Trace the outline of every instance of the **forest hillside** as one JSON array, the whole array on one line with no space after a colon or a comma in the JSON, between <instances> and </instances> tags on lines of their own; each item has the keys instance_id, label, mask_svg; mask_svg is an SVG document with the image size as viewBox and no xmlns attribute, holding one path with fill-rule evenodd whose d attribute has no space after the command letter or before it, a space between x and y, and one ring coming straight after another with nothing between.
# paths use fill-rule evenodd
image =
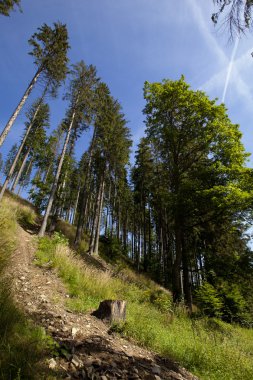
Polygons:
<instances>
[{"instance_id":1,"label":"forest hillside","mask_svg":"<svg viewBox=\"0 0 253 380\"><path fill-rule=\"evenodd\" d=\"M229 380L253 380L253 253L252 236L253 214L253 173L251 151L252 90L248 78L252 65L250 51L238 38L252 25L253 1L219 0L213 2L217 9L212 13L207 2L183 0L173 8L173 2L136 0L137 7L130 1L85 2L77 0L57 6L58 1L41 1L0 0L0 37L6 59L1 61L0 83L5 95L1 99L0 132L0 379L58 379ZM223 26L229 25L231 41L237 32L233 50L221 46L202 16L206 9L215 26L225 17ZM224 83L222 98L216 97Z\"/></svg>"}]
</instances>

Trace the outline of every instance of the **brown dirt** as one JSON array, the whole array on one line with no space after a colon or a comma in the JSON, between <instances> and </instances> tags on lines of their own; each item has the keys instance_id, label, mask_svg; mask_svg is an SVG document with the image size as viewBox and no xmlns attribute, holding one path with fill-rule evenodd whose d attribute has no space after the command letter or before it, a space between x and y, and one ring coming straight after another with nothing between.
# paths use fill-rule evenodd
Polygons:
<instances>
[{"instance_id":1,"label":"brown dirt","mask_svg":"<svg viewBox=\"0 0 253 380\"><path fill-rule=\"evenodd\" d=\"M34 262L34 252L36 248L36 243L31 234L19 227L18 234L18 248L13 256L10 271L13 278L14 294L17 301L28 317L44 328L60 345L59 356L48 357L45 362L56 378L77 379L136 379L157 380L161 379L182 380L197 380L197 378L175 363L122 338L118 335L110 334L109 326L90 314L74 313L67 309L65 301L68 297L67 291L60 279L53 270L36 266ZM38 379L42 378L38 374Z\"/></svg>"}]
</instances>

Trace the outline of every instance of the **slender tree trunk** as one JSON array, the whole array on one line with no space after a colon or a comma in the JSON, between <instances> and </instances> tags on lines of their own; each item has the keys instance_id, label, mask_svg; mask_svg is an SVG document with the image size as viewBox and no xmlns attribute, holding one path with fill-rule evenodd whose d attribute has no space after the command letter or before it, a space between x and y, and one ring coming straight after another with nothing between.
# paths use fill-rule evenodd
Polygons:
<instances>
[{"instance_id":1,"label":"slender tree trunk","mask_svg":"<svg viewBox=\"0 0 253 380\"><path fill-rule=\"evenodd\" d=\"M105 226L105 234L106 238L108 236L108 232L109 218L109 211L111 199L111 181L109 177L109 187L108 196L108 200L106 208Z\"/></svg>"},{"instance_id":2,"label":"slender tree trunk","mask_svg":"<svg viewBox=\"0 0 253 380\"><path fill-rule=\"evenodd\" d=\"M97 220L96 222L97 214L97 209L99 201L99 190L97 193L97 196L95 204L94 213L93 211L92 215L93 213L91 226L90 239L89 250L89 254L92 254L94 250L95 238L95 232L96 226Z\"/></svg>"},{"instance_id":3,"label":"slender tree trunk","mask_svg":"<svg viewBox=\"0 0 253 380\"><path fill-rule=\"evenodd\" d=\"M120 241L120 200L118 200L118 207L116 227L116 232L117 240Z\"/></svg>"},{"instance_id":4,"label":"slender tree trunk","mask_svg":"<svg viewBox=\"0 0 253 380\"><path fill-rule=\"evenodd\" d=\"M191 285L189 277L189 263L188 254L186 251L184 240L182 242L182 253L183 273L183 282L184 296L185 302L188 307L190 312L192 312L192 298Z\"/></svg>"},{"instance_id":5,"label":"slender tree trunk","mask_svg":"<svg viewBox=\"0 0 253 380\"><path fill-rule=\"evenodd\" d=\"M23 186L21 184L18 190L17 195L20 196L20 194L21 194L23 190Z\"/></svg>"},{"instance_id":6,"label":"slender tree trunk","mask_svg":"<svg viewBox=\"0 0 253 380\"><path fill-rule=\"evenodd\" d=\"M87 170L83 187L81 194L81 200L80 211L77 226L76 234L75 239L75 243L74 241L75 246L78 246L82 238L83 230L84 226L84 222L86 214L87 206L87 187L89 179L91 166L92 159L95 140L96 134L96 128L95 126L93 133L93 135L90 147L90 152L89 159L87 167Z\"/></svg>"},{"instance_id":7,"label":"slender tree trunk","mask_svg":"<svg viewBox=\"0 0 253 380\"><path fill-rule=\"evenodd\" d=\"M29 172L33 163L33 159L31 159L25 172L24 179ZM20 185L18 192L17 190L17 195L20 195L21 191L22 189L22 192L24 187L23 184L23 180Z\"/></svg>"},{"instance_id":8,"label":"slender tree trunk","mask_svg":"<svg viewBox=\"0 0 253 380\"><path fill-rule=\"evenodd\" d=\"M1 190L0 195L0 201L2 200L4 193L13 174L16 167L17 163L22 151L26 141L28 135L32 126L32 123L30 123L30 124L22 141L22 142L19 147L18 151L14 160L7 176Z\"/></svg>"},{"instance_id":9,"label":"slender tree trunk","mask_svg":"<svg viewBox=\"0 0 253 380\"><path fill-rule=\"evenodd\" d=\"M16 167L18 160L21 154L28 136L35 120L40 108L48 88L49 83L46 85L44 90L37 107L32 118L32 120L27 129L22 141L20 145L17 153L12 165L4 183L0 194L0 202L2 199L5 191L10 179L12 176ZM12 187L11 191L15 191L14 190L19 180L20 176L22 173L24 166L24 160L21 166L22 170L19 170L19 171L13 184ZM39 76L39 72L38 71L33 80L34 80L37 74L37 78L34 83L33 85L34 85ZM11 125L14 123L16 117L15 117ZM25 160L29 156L25 155ZM28 98L28 96L31 91L31 89L27 96ZM30 147L28 150L30 154ZM9 130L12 127L10 126ZM0 136L0 140L1 142L1 137ZM7 131L6 136L8 132L9 131ZM33 81L30 84L31 85Z\"/></svg>"},{"instance_id":10,"label":"slender tree trunk","mask_svg":"<svg viewBox=\"0 0 253 380\"><path fill-rule=\"evenodd\" d=\"M3 143L15 121L18 115L26 101L32 90L40 75L42 71L42 68L40 67L35 74L32 80L29 84L22 98L17 107L10 118L5 127L3 131L0 136L0 147L1 147Z\"/></svg>"},{"instance_id":11,"label":"slender tree trunk","mask_svg":"<svg viewBox=\"0 0 253 380\"><path fill-rule=\"evenodd\" d=\"M182 233L181 229L178 224L179 223L176 223L175 234L175 250L176 250L175 254L175 258L172 269L172 280L173 296L173 300L175 303L180 301L182 297L182 290L181 283L180 272L182 257Z\"/></svg>"},{"instance_id":12,"label":"slender tree trunk","mask_svg":"<svg viewBox=\"0 0 253 380\"><path fill-rule=\"evenodd\" d=\"M80 186L79 184L78 191L75 204L74 207L72 217L72 219L70 223L73 225L74 225L76 212L78 205L80 193Z\"/></svg>"},{"instance_id":13,"label":"slender tree trunk","mask_svg":"<svg viewBox=\"0 0 253 380\"><path fill-rule=\"evenodd\" d=\"M14 192L15 192L16 187L19 181L25 167L26 162L31 150L31 148L29 148L26 153L20 168L18 172L14 182L11 188L11 191Z\"/></svg>"},{"instance_id":14,"label":"slender tree trunk","mask_svg":"<svg viewBox=\"0 0 253 380\"><path fill-rule=\"evenodd\" d=\"M45 173L43 180L44 183L46 183L47 179L48 176L52 166L52 161L48 166L48 167Z\"/></svg>"},{"instance_id":15,"label":"slender tree trunk","mask_svg":"<svg viewBox=\"0 0 253 380\"><path fill-rule=\"evenodd\" d=\"M47 224L48 219L50 214L54 199L56 193L59 180L63 163L66 151L70 137L75 117L75 111L73 111L70 124L69 127L65 140L61 155L58 166L51 192L48 202L47 206L41 227L38 235L41 237L44 236L46 230Z\"/></svg>"},{"instance_id":16,"label":"slender tree trunk","mask_svg":"<svg viewBox=\"0 0 253 380\"><path fill-rule=\"evenodd\" d=\"M103 178L101 186L100 197L99 211L98 215L98 219L96 229L95 242L94 251L94 255L98 255L99 238L100 234L100 228L102 213L103 208L104 192L105 183L104 178Z\"/></svg>"},{"instance_id":17,"label":"slender tree trunk","mask_svg":"<svg viewBox=\"0 0 253 380\"><path fill-rule=\"evenodd\" d=\"M91 255L95 253L95 249L97 233L99 234L99 232L97 232L99 225L100 214L101 200L101 195L103 191L104 185L104 178L101 178L101 179L97 193L96 201L95 206L93 222L91 233L90 241L89 252Z\"/></svg>"}]
</instances>

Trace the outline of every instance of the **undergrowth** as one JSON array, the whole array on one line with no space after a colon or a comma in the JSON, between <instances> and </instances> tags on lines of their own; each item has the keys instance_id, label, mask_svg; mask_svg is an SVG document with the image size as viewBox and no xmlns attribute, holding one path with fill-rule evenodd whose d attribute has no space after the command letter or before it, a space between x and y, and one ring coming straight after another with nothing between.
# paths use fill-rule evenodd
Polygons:
<instances>
[{"instance_id":1,"label":"undergrowth","mask_svg":"<svg viewBox=\"0 0 253 380\"><path fill-rule=\"evenodd\" d=\"M17 220L24 223L33 222L34 211L25 206L17 207L16 203L10 198L5 198L0 207L0 302L0 379L6 380L9 379L36 379L38 374L39 368L38 362L53 345L52 339L46 335L43 329L34 326L31 322L27 321L25 317L13 301L11 287L11 280L8 276L8 268L10 257L16 246Z\"/></svg>"},{"instance_id":2,"label":"undergrowth","mask_svg":"<svg viewBox=\"0 0 253 380\"><path fill-rule=\"evenodd\" d=\"M175 360L197 375L203 380L233 380L237 379L246 380L252 380L253 366L252 356L253 352L253 331L224 323L217 319L204 318L190 319L183 307L173 308L170 294L150 281L142 281L137 279L138 276L125 267L124 270L130 280L112 275L109 271L100 271L90 266L85 266L68 247L67 240L59 234L55 234L51 239L47 237L40 239L36 259L39 266L55 267L67 287L69 292L68 307L73 310L85 312L98 307L100 301L107 299L124 299L128 301L127 312L127 321L120 325L114 325L111 329L136 340L140 344L156 351Z\"/></svg>"}]
</instances>

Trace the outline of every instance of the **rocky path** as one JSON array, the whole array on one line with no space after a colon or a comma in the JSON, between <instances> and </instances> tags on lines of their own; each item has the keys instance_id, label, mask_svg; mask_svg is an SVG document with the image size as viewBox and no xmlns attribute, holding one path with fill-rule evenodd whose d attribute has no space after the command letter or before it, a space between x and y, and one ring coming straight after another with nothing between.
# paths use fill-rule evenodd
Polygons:
<instances>
[{"instance_id":1,"label":"rocky path","mask_svg":"<svg viewBox=\"0 0 253 380\"><path fill-rule=\"evenodd\" d=\"M197 378L190 374L185 369L170 361L144 349L116 335L110 335L109 326L89 314L85 315L72 312L66 308L65 301L68 296L66 289L54 271L37 267L34 262L35 243L32 235L19 227L19 246L12 259L11 274L14 280L14 293L17 301L29 318L33 319L39 325L43 326L46 330L60 345L59 356L48 358L46 364L54 373L56 378L75 379L99 379L103 380L116 379L135 379L158 380L164 379L179 380L197 380Z\"/></svg>"}]
</instances>

